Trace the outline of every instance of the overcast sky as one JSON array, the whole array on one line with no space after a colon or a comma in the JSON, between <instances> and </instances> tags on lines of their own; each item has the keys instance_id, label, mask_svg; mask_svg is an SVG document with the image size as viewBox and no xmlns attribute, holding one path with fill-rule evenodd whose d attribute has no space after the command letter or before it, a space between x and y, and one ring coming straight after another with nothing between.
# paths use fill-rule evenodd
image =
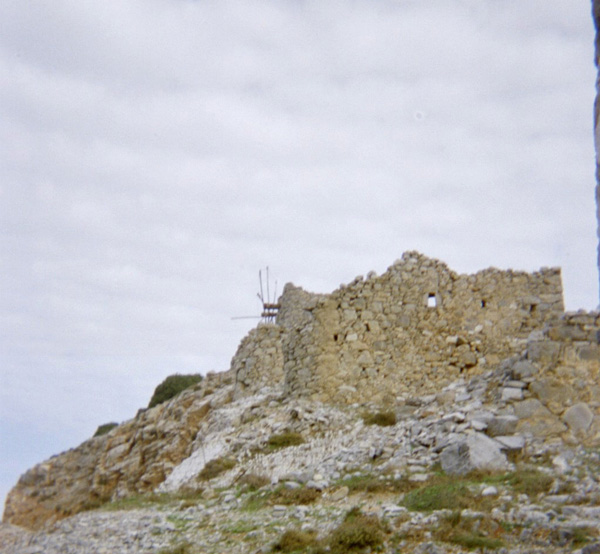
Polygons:
<instances>
[{"instance_id":1,"label":"overcast sky","mask_svg":"<svg viewBox=\"0 0 600 554\"><path fill-rule=\"evenodd\" d=\"M3 0L0 4L0 372L0 500L27 468L90 437L100 423L128 420L147 403L155 386L170 373L226 370L238 344L255 321L230 318L258 313L258 270L267 266L280 291L287 280L316 292L327 292L371 270L381 273L405 251L415 249L442 260L461 273L491 267L534 270L544 266L562 266L567 309L596 309L597 293L592 107L594 94L593 33L589 0L278 0L266 1L150 0Z\"/></svg>"}]
</instances>

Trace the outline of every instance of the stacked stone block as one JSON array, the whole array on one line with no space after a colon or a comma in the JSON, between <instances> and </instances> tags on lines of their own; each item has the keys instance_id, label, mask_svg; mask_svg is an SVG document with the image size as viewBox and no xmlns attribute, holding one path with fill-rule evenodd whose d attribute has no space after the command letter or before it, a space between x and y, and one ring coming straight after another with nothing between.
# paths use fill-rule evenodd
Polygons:
<instances>
[{"instance_id":1,"label":"stacked stone block","mask_svg":"<svg viewBox=\"0 0 600 554\"><path fill-rule=\"evenodd\" d=\"M530 333L562 313L563 306L560 270L554 268L532 273L488 269L473 275L458 275L441 262L414 252L407 252L380 277L372 273L365 279L358 278L328 295L313 295L288 285L280 301L283 309L277 323L283 327L285 388L287 394L312 397L317 400L331 402L394 401L398 395L410 394L416 389L433 392L453 381L462 373L477 374L524 346Z\"/></svg>"}]
</instances>

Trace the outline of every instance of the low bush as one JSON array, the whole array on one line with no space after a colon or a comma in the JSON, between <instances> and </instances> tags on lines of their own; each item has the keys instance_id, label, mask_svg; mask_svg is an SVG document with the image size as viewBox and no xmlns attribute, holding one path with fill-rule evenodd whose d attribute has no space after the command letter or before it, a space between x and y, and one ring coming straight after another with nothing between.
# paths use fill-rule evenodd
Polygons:
<instances>
[{"instance_id":1,"label":"low bush","mask_svg":"<svg viewBox=\"0 0 600 554\"><path fill-rule=\"evenodd\" d=\"M316 533L314 532L295 530L294 529L285 531L275 544L271 547L273 552L282 552L287 553L301 551L316 545L317 544Z\"/></svg>"},{"instance_id":2,"label":"low bush","mask_svg":"<svg viewBox=\"0 0 600 554\"><path fill-rule=\"evenodd\" d=\"M363 420L366 425L391 426L395 425L397 421L395 413L391 411L382 411L374 413L368 413L363 415Z\"/></svg>"},{"instance_id":3,"label":"low bush","mask_svg":"<svg viewBox=\"0 0 600 554\"><path fill-rule=\"evenodd\" d=\"M176 374L167 377L164 381L157 386L149 403L148 408L151 408L172 398L184 390L200 382L203 378L203 376L199 374L194 374L186 375Z\"/></svg>"},{"instance_id":4,"label":"low bush","mask_svg":"<svg viewBox=\"0 0 600 554\"><path fill-rule=\"evenodd\" d=\"M593 529L589 527L574 527L570 529L570 540L573 545L580 546L584 544L589 542L595 538L597 538L597 533L595 533Z\"/></svg>"},{"instance_id":5,"label":"low bush","mask_svg":"<svg viewBox=\"0 0 600 554\"><path fill-rule=\"evenodd\" d=\"M269 449L273 450L287 447L301 444L305 442L301 434L300 433L287 431L288 432L284 432L276 434L272 434L269 438L267 444Z\"/></svg>"},{"instance_id":6,"label":"low bush","mask_svg":"<svg viewBox=\"0 0 600 554\"><path fill-rule=\"evenodd\" d=\"M198 480L203 481L208 481L229 470L235 467L236 463L234 460L224 457L220 457L209 461L200 472L197 477Z\"/></svg>"},{"instance_id":7,"label":"low bush","mask_svg":"<svg viewBox=\"0 0 600 554\"><path fill-rule=\"evenodd\" d=\"M93 436L96 437L101 436L106 434L119 425L119 424L115 422L111 422L99 426Z\"/></svg>"},{"instance_id":8,"label":"low bush","mask_svg":"<svg viewBox=\"0 0 600 554\"><path fill-rule=\"evenodd\" d=\"M357 508L353 508L347 514L343 522L330 533L327 542L331 552L338 554L366 549L378 549L384 542L387 529L378 517L363 514Z\"/></svg>"},{"instance_id":9,"label":"low bush","mask_svg":"<svg viewBox=\"0 0 600 554\"><path fill-rule=\"evenodd\" d=\"M314 503L321 495L321 493L315 489L302 487L302 488L291 489L281 488L277 489L271 498L271 504L294 505L306 505Z\"/></svg>"},{"instance_id":10,"label":"low bush","mask_svg":"<svg viewBox=\"0 0 600 554\"><path fill-rule=\"evenodd\" d=\"M246 491L255 491L269 484L270 484L270 479L263 475L253 474L255 473L248 473L250 474L245 474L239 479L239 483L244 487Z\"/></svg>"}]
</instances>

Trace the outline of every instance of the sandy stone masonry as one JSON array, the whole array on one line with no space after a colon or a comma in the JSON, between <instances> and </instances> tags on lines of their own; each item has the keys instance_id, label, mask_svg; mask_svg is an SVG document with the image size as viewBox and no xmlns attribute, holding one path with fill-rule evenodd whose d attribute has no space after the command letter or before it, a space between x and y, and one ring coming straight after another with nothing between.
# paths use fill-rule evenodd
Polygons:
<instances>
[{"instance_id":1,"label":"sandy stone masonry","mask_svg":"<svg viewBox=\"0 0 600 554\"><path fill-rule=\"evenodd\" d=\"M248 391L255 391L283 380L283 366L282 335L284 330L281 326L272 324L263 324L252 330L242 341L232 362L230 371L235 377L235 398L242 396Z\"/></svg>"},{"instance_id":2,"label":"sandy stone masonry","mask_svg":"<svg viewBox=\"0 0 600 554\"><path fill-rule=\"evenodd\" d=\"M533 273L487 269L472 275L459 275L448 268L446 264L413 251L406 253L381 276L370 273L366 279L359 277L328 295L311 294L291 284L287 284L279 301L281 306L276 325L261 326L243 342L231 364L238 376L239 390L249 387L256 390L252 383L261 374L272 380L283 375L286 395L308 397L319 401L349 403L365 401L394 402L399 395L409 394L416 389L435 392L462 374L477 374L524 347L531 332L541 329L564 311L560 268L545 268ZM265 357L267 351L278 354Z\"/></svg>"}]
</instances>

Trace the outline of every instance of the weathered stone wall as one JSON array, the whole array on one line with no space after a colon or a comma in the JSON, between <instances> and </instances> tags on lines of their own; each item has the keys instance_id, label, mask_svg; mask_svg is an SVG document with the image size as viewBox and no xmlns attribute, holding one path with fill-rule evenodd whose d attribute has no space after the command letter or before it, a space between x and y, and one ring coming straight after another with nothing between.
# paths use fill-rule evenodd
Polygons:
<instances>
[{"instance_id":1,"label":"weathered stone wall","mask_svg":"<svg viewBox=\"0 0 600 554\"><path fill-rule=\"evenodd\" d=\"M282 327L277 325L262 322L258 327L252 330L242 341L232 360L230 373L235 376L235 397L253 393L266 386L282 382L283 376Z\"/></svg>"},{"instance_id":2,"label":"weathered stone wall","mask_svg":"<svg viewBox=\"0 0 600 554\"><path fill-rule=\"evenodd\" d=\"M286 331L282 334L286 393L330 402L393 401L397 395L410 394L414 389L435 391L449 383L463 372L478 373L523 346L529 334L563 311L560 269L545 269L532 273L488 269L473 275L458 275L441 262L414 252L407 252L379 278L371 273L366 280L359 278L328 295L312 295L288 285L280 300L282 307L278 322Z\"/></svg>"},{"instance_id":3,"label":"weathered stone wall","mask_svg":"<svg viewBox=\"0 0 600 554\"><path fill-rule=\"evenodd\" d=\"M522 433L544 438L560 437L573 443L580 441L597 444L600 437L600 334L600 312L578 312L564 314L558 318L551 320L544 330L533 333L522 360L512 367L512 378L524 381L527 385L525 396L513 404L514 413L520 420L517 430Z\"/></svg>"}]
</instances>

